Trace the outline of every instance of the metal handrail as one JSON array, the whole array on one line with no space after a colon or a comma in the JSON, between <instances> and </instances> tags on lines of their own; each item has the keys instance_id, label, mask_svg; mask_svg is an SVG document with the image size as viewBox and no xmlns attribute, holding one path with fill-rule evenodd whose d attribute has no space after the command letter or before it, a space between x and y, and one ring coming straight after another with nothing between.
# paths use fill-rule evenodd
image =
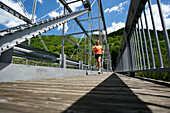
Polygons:
<instances>
[{"instance_id":1,"label":"metal handrail","mask_svg":"<svg viewBox=\"0 0 170 113\"><path fill-rule=\"evenodd\" d=\"M22 44L15 46L13 50L13 56L16 57L27 59L38 61L48 62L50 63L54 63L61 64L59 63L63 60L62 59L61 55L52 53L38 48L23 44ZM80 61L68 58L66 58L66 66L72 66L78 68L88 68L88 65L83 63L82 65ZM96 67L92 66L93 69L96 69L94 68ZM84 67L79 66L81 65Z\"/></svg>"},{"instance_id":2,"label":"metal handrail","mask_svg":"<svg viewBox=\"0 0 170 113\"><path fill-rule=\"evenodd\" d=\"M115 72L130 72L130 76L135 76L135 72L170 72L170 67L166 67L163 63L162 56L159 43L159 39L154 20L151 4L151 0L131 0L131 2L127 19L125 29L123 35L120 51L119 53L117 62ZM155 61L153 49L150 32L148 25L148 21L146 15L145 6L148 1L149 8L148 6L148 8L150 12L151 21L153 28L153 29L156 45L159 61L159 67L155 65ZM165 27L165 24L162 12L160 0L157 0L157 3L163 29L166 48L166 50L168 55L167 59L169 60L169 65L170 63L170 48L168 36L167 31ZM148 49L147 51L148 46L146 42L146 37L148 38L150 51L150 57L148 54ZM145 23L147 35L145 35L144 25ZM144 15L144 19L143 21L142 15ZM146 56L147 60L144 60ZM144 50L145 47L145 52ZM151 63L152 65L149 64Z\"/></svg>"}]
</instances>

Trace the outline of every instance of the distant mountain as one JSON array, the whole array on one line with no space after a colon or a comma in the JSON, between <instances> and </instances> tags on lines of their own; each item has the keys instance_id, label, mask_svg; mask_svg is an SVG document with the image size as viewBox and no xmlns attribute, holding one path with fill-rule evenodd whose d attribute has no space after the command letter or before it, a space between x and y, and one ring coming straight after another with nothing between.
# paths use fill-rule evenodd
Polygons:
<instances>
[{"instance_id":1,"label":"distant mountain","mask_svg":"<svg viewBox=\"0 0 170 113\"><path fill-rule=\"evenodd\" d=\"M122 28L118 30L110 33L106 36L110 37L113 37L118 35L122 35L124 30L124 28Z\"/></svg>"}]
</instances>

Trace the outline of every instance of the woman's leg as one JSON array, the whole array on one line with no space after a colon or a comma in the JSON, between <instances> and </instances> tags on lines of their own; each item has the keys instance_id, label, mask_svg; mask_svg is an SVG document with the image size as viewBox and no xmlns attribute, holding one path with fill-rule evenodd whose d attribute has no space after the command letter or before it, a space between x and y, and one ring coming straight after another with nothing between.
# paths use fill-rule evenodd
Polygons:
<instances>
[{"instance_id":1,"label":"woman's leg","mask_svg":"<svg viewBox=\"0 0 170 113\"><path fill-rule=\"evenodd\" d=\"M99 64L98 59L96 59L98 68L99 68Z\"/></svg>"},{"instance_id":2,"label":"woman's leg","mask_svg":"<svg viewBox=\"0 0 170 113\"><path fill-rule=\"evenodd\" d=\"M99 71L101 71L101 65L100 60L101 62L101 56L99 56L98 59L97 63L98 62Z\"/></svg>"}]
</instances>

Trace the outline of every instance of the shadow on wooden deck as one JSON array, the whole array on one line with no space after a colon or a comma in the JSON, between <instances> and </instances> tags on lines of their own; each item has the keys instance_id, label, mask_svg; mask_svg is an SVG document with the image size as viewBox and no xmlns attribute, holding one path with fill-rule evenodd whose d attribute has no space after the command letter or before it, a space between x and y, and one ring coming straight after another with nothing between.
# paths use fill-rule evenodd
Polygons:
<instances>
[{"instance_id":1,"label":"shadow on wooden deck","mask_svg":"<svg viewBox=\"0 0 170 113\"><path fill-rule=\"evenodd\" d=\"M62 113L99 113L97 112L102 113L151 113L150 109L149 109L143 101L139 99L127 85L115 74L113 74L110 76L96 87L93 89L91 91L81 98L66 110Z\"/></svg>"}]
</instances>

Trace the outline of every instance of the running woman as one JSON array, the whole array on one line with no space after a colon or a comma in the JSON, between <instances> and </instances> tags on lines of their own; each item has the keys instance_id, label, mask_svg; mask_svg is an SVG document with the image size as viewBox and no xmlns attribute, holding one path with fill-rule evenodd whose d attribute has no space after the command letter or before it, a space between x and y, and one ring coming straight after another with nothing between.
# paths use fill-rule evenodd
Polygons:
<instances>
[{"instance_id":1,"label":"running woman","mask_svg":"<svg viewBox=\"0 0 170 113\"><path fill-rule=\"evenodd\" d=\"M103 50L103 48L100 44L99 46L100 43L98 39L97 41L96 44L93 48L93 51L91 52L95 52L95 56L97 63L99 69L98 74L101 74L101 62Z\"/></svg>"}]
</instances>

